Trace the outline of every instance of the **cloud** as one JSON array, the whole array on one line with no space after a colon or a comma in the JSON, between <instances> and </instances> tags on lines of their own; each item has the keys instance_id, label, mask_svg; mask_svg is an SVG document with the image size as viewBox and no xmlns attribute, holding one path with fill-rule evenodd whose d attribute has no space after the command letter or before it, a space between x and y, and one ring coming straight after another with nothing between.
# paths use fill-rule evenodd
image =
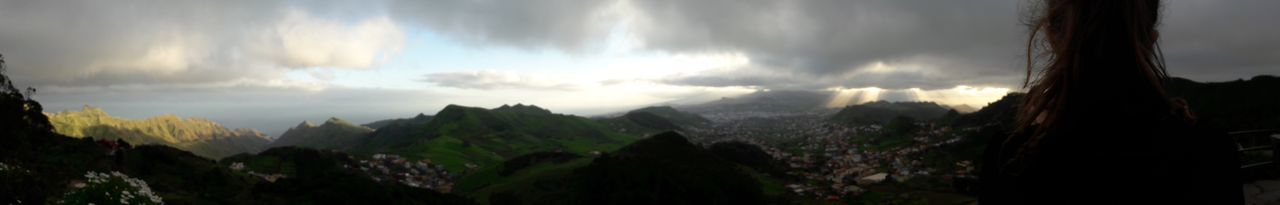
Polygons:
<instances>
[{"instance_id":1,"label":"cloud","mask_svg":"<svg viewBox=\"0 0 1280 205\"><path fill-rule=\"evenodd\" d=\"M905 0L697 0L549 0L515 1L474 0L274 1L238 1L228 2L126 0L120 1L0 1L0 51L10 57L11 75L29 82L51 85L95 86L125 84L204 83L248 78L264 80L281 78L289 69L330 68L370 68L404 48L406 28L417 28L478 47L494 46L572 52L592 51L616 36L635 41L639 50L679 54L727 53L744 56L750 65L711 69L707 72L683 74L659 81L682 85L806 88L876 86L890 88L946 88L958 85L989 84L1013 87L1022 81L1025 31L1023 23L1025 1L1001 0L945 1ZM1270 25L1280 14L1273 11L1280 3L1271 1L1222 2L1216 1L1166 0L1162 47L1167 55L1171 74L1199 80L1225 80L1261 74L1280 74L1280 29Z\"/></svg>"},{"instance_id":2,"label":"cloud","mask_svg":"<svg viewBox=\"0 0 1280 205\"><path fill-rule=\"evenodd\" d=\"M263 55L281 54L273 57L276 62L287 67L297 68L318 67L368 68L373 65L378 58L401 51L404 43L404 32L386 16L368 19L353 25L346 25L337 21L319 20L302 11L293 10L287 13L275 26L274 30L268 31L266 47Z\"/></svg>"},{"instance_id":3,"label":"cloud","mask_svg":"<svg viewBox=\"0 0 1280 205\"><path fill-rule=\"evenodd\" d=\"M280 79L287 70L319 67L330 68L369 68L385 57L396 54L403 46L404 32L385 12L370 11L347 14L329 11L333 8L360 8L340 3L320 2L302 4L286 1L207 2L193 1L139 1L0 1L0 51L10 59L11 75L27 83L42 86L105 86L127 84L211 83L247 79L265 80Z\"/></svg>"},{"instance_id":4,"label":"cloud","mask_svg":"<svg viewBox=\"0 0 1280 205\"><path fill-rule=\"evenodd\" d=\"M1280 27L1274 26L1275 19L1280 19L1280 12L1275 12L1275 8L1280 8L1280 1L1244 1L1236 2L1178 0L1166 2L1161 30L1161 43L1168 65L1168 70L1171 75L1191 78L1197 80L1223 81L1249 77L1261 74L1280 75L1280 33Z\"/></svg>"},{"instance_id":5,"label":"cloud","mask_svg":"<svg viewBox=\"0 0 1280 205\"><path fill-rule=\"evenodd\" d=\"M812 1L722 0L700 1L656 0L631 2L646 16L636 26L647 48L677 52L720 51L736 51L746 54L755 66L769 72L746 72L750 76L704 78L734 79L776 84L786 80L790 83L814 84L811 79L823 78L817 87L824 87L854 84L878 84L883 87L948 87L963 83L970 73L1006 73L1005 78L1016 77L1018 67L1008 62L1017 60L1022 36L1017 2L1004 0L986 0L957 2L917 1ZM893 65L875 72L866 72L868 68L878 64ZM942 71L958 73L963 75L944 75ZM781 75L788 79L772 79L776 75ZM912 83L927 83L922 85L906 85Z\"/></svg>"},{"instance_id":6,"label":"cloud","mask_svg":"<svg viewBox=\"0 0 1280 205\"><path fill-rule=\"evenodd\" d=\"M538 48L547 47L572 51L606 38L608 32L619 27L641 44L643 49L677 53L740 53L750 59L751 65L734 72L710 72L661 80L682 85L728 86L758 86L782 88L816 88L838 86L874 86L890 88L948 88L958 85L997 85L1016 88L1024 77L1027 1L1005 0L950 1L896 0L847 1L835 0L799 1L753 0L656 0L622 1L527 1L497 3L486 1L427 1L416 5L437 5L425 11L423 6L401 6L399 18L415 17L428 20L424 24L458 38L500 45ZM1278 7L1280 3L1261 1L1229 2L1171 0L1164 10L1163 44L1172 75L1201 80L1224 80L1262 74L1279 74L1280 39L1274 38L1280 30L1266 24L1280 15L1267 9ZM866 69L876 65L888 65L873 73Z\"/></svg>"},{"instance_id":7,"label":"cloud","mask_svg":"<svg viewBox=\"0 0 1280 205\"><path fill-rule=\"evenodd\" d=\"M874 87L889 89L906 89L911 88L934 89L951 88L958 85L1007 87L1017 86L1011 79L1017 79L1017 73L1003 72L966 70L966 62L926 57L913 57L895 61L877 61L837 74L820 75L806 70L784 69L754 66L730 67L702 72L673 75L656 80L664 83L680 85L720 87L727 86L757 86L771 89L788 90L820 90L835 87L857 88ZM949 65L946 67L940 67L935 65Z\"/></svg>"},{"instance_id":8,"label":"cloud","mask_svg":"<svg viewBox=\"0 0 1280 205\"><path fill-rule=\"evenodd\" d=\"M439 86L467 89L487 90L498 89L548 90L567 91L571 91L580 89L580 85L565 83L561 80L554 79L538 76L527 75L508 72L485 70L478 71L450 72L434 73L425 75L421 81L432 83Z\"/></svg>"},{"instance_id":9,"label":"cloud","mask_svg":"<svg viewBox=\"0 0 1280 205\"><path fill-rule=\"evenodd\" d=\"M426 27L454 38L468 42L492 46L503 46L536 49L550 48L573 51L585 49L603 40L618 22L619 16L613 14L611 9L619 1L601 0L543 0L521 1L471 0L396 0L391 3L391 13L398 19Z\"/></svg>"}]
</instances>

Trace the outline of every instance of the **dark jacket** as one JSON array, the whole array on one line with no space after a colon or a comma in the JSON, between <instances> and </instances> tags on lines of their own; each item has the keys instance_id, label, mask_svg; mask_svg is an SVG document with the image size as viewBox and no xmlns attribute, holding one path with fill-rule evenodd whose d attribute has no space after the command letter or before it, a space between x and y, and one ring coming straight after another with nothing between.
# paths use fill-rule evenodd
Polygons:
<instances>
[{"instance_id":1,"label":"dark jacket","mask_svg":"<svg viewBox=\"0 0 1280 205\"><path fill-rule=\"evenodd\" d=\"M1091 129L1076 129L1063 133L1052 133L1044 137L1038 153L1020 163L1010 163L1022 141L1005 142L1007 137L998 137L989 143L983 157L979 205L1002 204L1243 204L1242 188L1238 176L1240 163L1237 148L1233 139L1222 130L1191 125L1181 120L1166 120L1149 123L1129 122L1106 122L1111 125Z\"/></svg>"}]
</instances>

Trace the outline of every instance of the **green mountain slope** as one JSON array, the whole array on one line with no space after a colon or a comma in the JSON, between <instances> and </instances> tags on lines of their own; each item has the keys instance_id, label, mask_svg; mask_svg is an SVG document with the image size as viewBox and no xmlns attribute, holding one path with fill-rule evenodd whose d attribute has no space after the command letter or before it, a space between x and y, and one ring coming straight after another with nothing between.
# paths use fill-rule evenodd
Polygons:
<instances>
[{"instance_id":1,"label":"green mountain slope","mask_svg":"<svg viewBox=\"0 0 1280 205\"><path fill-rule=\"evenodd\" d=\"M462 170L469 164L479 167L494 165L508 158L533 152L558 150L583 155L596 151L609 151L634 140L637 136L615 132L613 128L586 118L569 115L556 114L536 106L518 104L491 109L449 105L424 124L402 123L407 126L388 130L380 129L355 148L353 152L366 154L377 153L389 153L419 159L430 159L454 171Z\"/></svg>"},{"instance_id":2,"label":"green mountain slope","mask_svg":"<svg viewBox=\"0 0 1280 205\"><path fill-rule=\"evenodd\" d=\"M391 119L375 121L370 123L364 124L364 126L374 129L380 129L389 126L397 124L406 123L419 123L424 124L429 121L433 117L420 113L418 115L412 118Z\"/></svg>"},{"instance_id":3,"label":"green mountain slope","mask_svg":"<svg viewBox=\"0 0 1280 205\"><path fill-rule=\"evenodd\" d=\"M122 139L133 144L155 144L169 146L193 152L201 156L215 159L240 153L253 153L259 151L268 141L267 137L257 130L249 129L239 129L231 130L209 120L194 118L183 119L176 116L167 114L141 120L132 120L116 118L111 116L100 108L86 106L80 111L66 111L46 114L58 133L74 137L92 137L96 139Z\"/></svg>"},{"instance_id":4,"label":"green mountain slope","mask_svg":"<svg viewBox=\"0 0 1280 205\"><path fill-rule=\"evenodd\" d=\"M317 126L305 121L295 127L288 130L269 145L273 147L294 146L321 149L344 149L360 141L375 130L362 126L356 125L341 119L335 118L331 118L322 124Z\"/></svg>"},{"instance_id":5,"label":"green mountain slope","mask_svg":"<svg viewBox=\"0 0 1280 205\"><path fill-rule=\"evenodd\" d=\"M649 107L643 108L628 112L628 114L641 113L649 113L663 118L674 124L682 126L702 126L711 123L711 121L697 114L679 111L672 107L668 106L653 106Z\"/></svg>"},{"instance_id":6,"label":"green mountain slope","mask_svg":"<svg viewBox=\"0 0 1280 205\"><path fill-rule=\"evenodd\" d=\"M394 150L408 147L420 141L425 141L427 133L426 125L434 117L420 114L413 118L403 119L384 120L368 124L366 126L372 125L375 130L356 144L358 149L368 152L380 152L386 150Z\"/></svg>"}]
</instances>

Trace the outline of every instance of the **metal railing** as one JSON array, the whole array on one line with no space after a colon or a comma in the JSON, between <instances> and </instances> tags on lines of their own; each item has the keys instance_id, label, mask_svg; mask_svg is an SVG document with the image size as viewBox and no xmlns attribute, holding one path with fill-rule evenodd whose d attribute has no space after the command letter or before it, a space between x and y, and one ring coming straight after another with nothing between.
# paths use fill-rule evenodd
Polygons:
<instances>
[{"instance_id":1,"label":"metal railing","mask_svg":"<svg viewBox=\"0 0 1280 205\"><path fill-rule=\"evenodd\" d=\"M1255 161L1250 161L1242 162L1241 169L1254 169L1264 167L1271 167L1271 165L1280 165L1280 148L1280 133L1280 129L1261 129L1259 130L1253 130L1229 132L1228 135L1233 137L1237 143L1238 149L1242 158L1252 153L1257 153L1265 151L1269 151L1269 160Z\"/></svg>"}]
</instances>

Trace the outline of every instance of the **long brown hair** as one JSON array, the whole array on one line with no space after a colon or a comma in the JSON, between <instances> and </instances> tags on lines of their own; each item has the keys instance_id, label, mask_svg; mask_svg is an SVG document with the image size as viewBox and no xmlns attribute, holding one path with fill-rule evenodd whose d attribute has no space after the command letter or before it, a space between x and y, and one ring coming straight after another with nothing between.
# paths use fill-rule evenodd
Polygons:
<instances>
[{"instance_id":1,"label":"long brown hair","mask_svg":"<svg viewBox=\"0 0 1280 205\"><path fill-rule=\"evenodd\" d=\"M1019 148L1012 161L1018 161L1034 154L1043 140L1053 133L1062 133L1089 126L1091 118L1108 117L1128 118L1135 120L1168 112L1176 106L1171 103L1163 88L1167 75L1160 50L1157 43L1160 5L1160 0L1044 0L1029 23L1031 30L1027 44L1027 72L1023 87L1029 89L1018 115L1014 134L1006 143ZM1036 76L1031 75L1037 67L1042 68Z\"/></svg>"}]
</instances>

